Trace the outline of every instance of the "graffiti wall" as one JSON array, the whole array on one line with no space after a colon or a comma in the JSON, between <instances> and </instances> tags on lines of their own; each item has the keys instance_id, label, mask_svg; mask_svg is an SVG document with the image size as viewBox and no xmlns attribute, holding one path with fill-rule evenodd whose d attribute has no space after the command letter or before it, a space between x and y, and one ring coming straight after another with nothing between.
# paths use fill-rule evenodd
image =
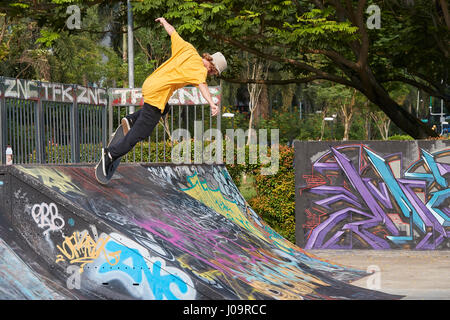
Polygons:
<instances>
[{"instance_id":1,"label":"graffiti wall","mask_svg":"<svg viewBox=\"0 0 450 320\"><path fill-rule=\"evenodd\" d=\"M434 141L382 141L336 143L295 141L296 198L296 232L298 244L307 249L414 249L423 250L450 249L450 140L438 140Z\"/></svg>"}]
</instances>

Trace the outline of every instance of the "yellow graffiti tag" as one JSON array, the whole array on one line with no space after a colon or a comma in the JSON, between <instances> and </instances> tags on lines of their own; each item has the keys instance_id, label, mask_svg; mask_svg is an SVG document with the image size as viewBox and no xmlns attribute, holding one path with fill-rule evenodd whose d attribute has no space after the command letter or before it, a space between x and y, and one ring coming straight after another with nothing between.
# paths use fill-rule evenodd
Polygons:
<instances>
[{"instance_id":1,"label":"yellow graffiti tag","mask_svg":"<svg viewBox=\"0 0 450 320\"><path fill-rule=\"evenodd\" d=\"M207 186L206 182L201 182L196 174L188 178L192 185L192 188L182 190L187 194L201 202L212 209L228 218L237 224L256 233L263 238L262 234L251 224L235 203L228 200L223 197L222 193L218 190L212 190Z\"/></svg>"},{"instance_id":2,"label":"yellow graffiti tag","mask_svg":"<svg viewBox=\"0 0 450 320\"><path fill-rule=\"evenodd\" d=\"M192 187L182 190L190 196L201 202L212 209L221 214L236 224L251 232L252 234L265 241L275 245L280 249L287 252L291 250L297 250L296 247L283 238L272 237L273 235L266 230L262 230L254 225L242 211L238 207L235 202L225 199L219 189L213 190L208 187L206 181L200 181L197 174L194 175L187 178L190 183L191 183Z\"/></svg>"},{"instance_id":3,"label":"yellow graffiti tag","mask_svg":"<svg viewBox=\"0 0 450 320\"><path fill-rule=\"evenodd\" d=\"M70 191L75 193L82 194L82 190L77 186L70 182L72 180L70 176L67 175L62 172L59 172L51 168L38 168L34 167L32 168L28 168L21 166L17 166L20 170L36 178L42 182L42 183L48 187L55 188L59 189L60 192L65 193Z\"/></svg>"},{"instance_id":4,"label":"yellow graffiti tag","mask_svg":"<svg viewBox=\"0 0 450 320\"><path fill-rule=\"evenodd\" d=\"M72 236L66 237L61 246L57 245L57 247L62 254L57 255L56 263L63 261L68 260L70 264L80 264L80 273L83 273L85 265L92 262L99 257L102 252L103 252L108 263L112 266L116 265L119 261L121 251L119 251L107 254L105 248L106 243L109 241L110 237L108 236L101 238L96 242L92 238L86 231L81 233L75 231ZM114 260L114 263L109 261Z\"/></svg>"}]
</instances>

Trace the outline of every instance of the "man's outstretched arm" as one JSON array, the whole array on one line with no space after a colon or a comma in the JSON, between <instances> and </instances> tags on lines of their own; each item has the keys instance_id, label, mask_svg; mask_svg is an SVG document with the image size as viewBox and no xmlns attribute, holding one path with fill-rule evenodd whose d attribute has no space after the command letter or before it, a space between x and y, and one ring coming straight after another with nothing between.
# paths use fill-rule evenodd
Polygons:
<instances>
[{"instance_id":1,"label":"man's outstretched arm","mask_svg":"<svg viewBox=\"0 0 450 320\"><path fill-rule=\"evenodd\" d=\"M210 104L211 112L212 116L216 116L218 114L219 108L213 101L209 91L208 86L206 83L202 83L198 85L198 87L202 95L205 99Z\"/></svg>"},{"instance_id":2,"label":"man's outstretched arm","mask_svg":"<svg viewBox=\"0 0 450 320\"><path fill-rule=\"evenodd\" d=\"M170 37L172 33L176 31L174 27L167 22L165 18L162 17L160 18L155 19L155 21L160 23L165 29L167 33L168 33Z\"/></svg>"}]
</instances>

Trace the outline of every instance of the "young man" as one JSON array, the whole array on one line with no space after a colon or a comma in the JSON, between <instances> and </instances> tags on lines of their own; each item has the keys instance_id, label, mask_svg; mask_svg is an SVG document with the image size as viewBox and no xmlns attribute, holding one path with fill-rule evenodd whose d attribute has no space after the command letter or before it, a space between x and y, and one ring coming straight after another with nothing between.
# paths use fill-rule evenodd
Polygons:
<instances>
[{"instance_id":1,"label":"young man","mask_svg":"<svg viewBox=\"0 0 450 320\"><path fill-rule=\"evenodd\" d=\"M212 55L206 54L201 57L193 46L181 38L173 27L163 18L159 18L154 21L161 23L171 38L171 57L153 72L145 81L142 87L142 93L144 100L144 104L142 108L136 112L127 116L122 119L122 125L125 137L115 144L103 149L102 152L103 174L107 175L115 159L126 154L140 141L145 139L150 135L162 116L169 112L170 107L167 103L174 91L187 85L194 85L198 87L202 95L210 105L212 115L215 116L219 112L218 107L213 101L209 92L205 77L219 74L225 70L227 66L226 58L219 52Z\"/></svg>"}]
</instances>

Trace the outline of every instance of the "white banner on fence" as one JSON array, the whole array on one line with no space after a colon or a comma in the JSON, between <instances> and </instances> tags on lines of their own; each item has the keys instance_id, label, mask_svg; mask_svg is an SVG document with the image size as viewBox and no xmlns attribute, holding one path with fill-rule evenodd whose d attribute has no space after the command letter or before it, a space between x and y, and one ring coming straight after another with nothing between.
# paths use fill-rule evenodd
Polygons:
<instances>
[{"instance_id":1,"label":"white banner on fence","mask_svg":"<svg viewBox=\"0 0 450 320\"><path fill-rule=\"evenodd\" d=\"M144 104L141 88L113 88L109 90L112 106L127 106L132 105L139 106ZM209 104L204 98L197 87L185 87L175 91L168 102L171 105L198 105ZM210 86L209 90L214 103L220 104L221 98L221 93L220 86Z\"/></svg>"},{"instance_id":2,"label":"white banner on fence","mask_svg":"<svg viewBox=\"0 0 450 320\"><path fill-rule=\"evenodd\" d=\"M41 82L34 80L30 80L1 77L0 82L2 89L2 95L6 98L13 98L29 100L37 100L67 103L75 103L97 105L107 105L109 93L112 106L126 106L133 105L137 106L144 105L141 88L112 88L108 90L96 87L86 87L79 85L65 84L45 82ZM169 105L199 105L208 104L197 87L185 87L175 91L169 100ZM220 86L210 86L209 90L214 103L220 104L221 100L221 93Z\"/></svg>"},{"instance_id":3,"label":"white banner on fence","mask_svg":"<svg viewBox=\"0 0 450 320\"><path fill-rule=\"evenodd\" d=\"M76 85L63 84L57 83L41 82L34 80L17 79L4 77L0 80L3 88L2 93L5 98L13 98L29 100L35 100L50 101L66 103L71 103L76 102L81 104L102 105L107 105L107 92L105 88L87 87Z\"/></svg>"}]
</instances>

